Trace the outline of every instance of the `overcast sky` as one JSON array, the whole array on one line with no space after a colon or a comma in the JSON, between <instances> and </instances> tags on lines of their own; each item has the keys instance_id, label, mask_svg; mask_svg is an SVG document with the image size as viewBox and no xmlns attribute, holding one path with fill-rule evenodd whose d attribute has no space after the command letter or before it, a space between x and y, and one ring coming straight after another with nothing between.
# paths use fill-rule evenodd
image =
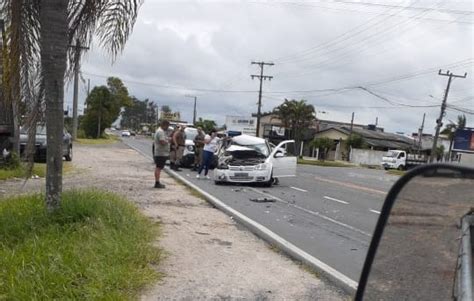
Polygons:
<instances>
[{"instance_id":1,"label":"overcast sky","mask_svg":"<svg viewBox=\"0 0 474 301\"><path fill-rule=\"evenodd\" d=\"M180 111L184 120L192 121L192 99L184 96L190 94L198 96L198 117L213 119L219 124L223 123L226 115L249 116L257 110L258 80L252 80L249 74L259 74L258 66L249 64L254 60L272 62L276 65L265 67L264 74L274 76L273 80L264 82L263 111L270 111L285 99L304 99L315 106L318 118L350 122L351 113L355 111L355 122L364 124L375 123L376 117L380 126L391 132L416 132L421 123L423 114L427 113L425 131L432 133L440 107L409 107L401 105L427 106L440 104L449 77L438 75L438 69L449 70L461 75L468 72L467 79L456 79L452 82L448 103L474 111L474 76L473 32L474 26L473 1L435 0L402 1L350 0L346 2L325 0L303 1L179 1L146 0L142 6L132 35L123 53L113 65L105 52L94 44L82 63L83 77L91 80L91 86L104 84L107 76L118 76L126 83L130 93L140 99L148 98L159 105L169 105L174 110ZM455 119L460 112L449 109L445 123ZM84 102L86 85L81 84L80 103ZM69 86L66 100L71 107L72 92ZM474 127L474 115L467 115L468 125ZM357 86L366 87L380 98L368 93Z\"/></svg>"}]
</instances>

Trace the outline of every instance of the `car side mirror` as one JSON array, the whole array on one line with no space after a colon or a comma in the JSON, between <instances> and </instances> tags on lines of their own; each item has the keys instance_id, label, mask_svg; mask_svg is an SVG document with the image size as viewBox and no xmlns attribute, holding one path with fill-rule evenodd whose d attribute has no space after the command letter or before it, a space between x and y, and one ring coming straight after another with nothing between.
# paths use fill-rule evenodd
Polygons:
<instances>
[{"instance_id":1,"label":"car side mirror","mask_svg":"<svg viewBox=\"0 0 474 301\"><path fill-rule=\"evenodd\" d=\"M279 152L275 153L274 157L276 158L280 158L284 157L284 154L282 152Z\"/></svg>"},{"instance_id":2,"label":"car side mirror","mask_svg":"<svg viewBox=\"0 0 474 301\"><path fill-rule=\"evenodd\" d=\"M366 258L355 299L356 301L369 300L473 300L473 270L472 263L474 235L474 169L449 164L432 164L418 167L409 172L397 181L388 194L381 211Z\"/></svg>"}]
</instances>

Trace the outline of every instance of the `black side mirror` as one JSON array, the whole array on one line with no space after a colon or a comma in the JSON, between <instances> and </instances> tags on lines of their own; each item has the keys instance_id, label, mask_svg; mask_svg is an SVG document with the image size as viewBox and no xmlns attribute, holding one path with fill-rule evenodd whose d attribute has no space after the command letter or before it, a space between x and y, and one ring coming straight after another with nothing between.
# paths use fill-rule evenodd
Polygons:
<instances>
[{"instance_id":1,"label":"black side mirror","mask_svg":"<svg viewBox=\"0 0 474 301\"><path fill-rule=\"evenodd\" d=\"M474 169L446 164L433 164L419 167L406 174L392 187L384 203L367 255L361 276L355 300L473 300L473 263L472 259L474 236Z\"/></svg>"}]
</instances>

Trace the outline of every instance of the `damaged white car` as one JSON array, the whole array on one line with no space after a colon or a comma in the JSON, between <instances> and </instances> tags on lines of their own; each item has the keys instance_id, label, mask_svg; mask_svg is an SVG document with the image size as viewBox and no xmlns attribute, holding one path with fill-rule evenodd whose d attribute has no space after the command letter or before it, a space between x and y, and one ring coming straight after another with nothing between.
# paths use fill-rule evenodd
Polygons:
<instances>
[{"instance_id":1,"label":"damaged white car","mask_svg":"<svg viewBox=\"0 0 474 301\"><path fill-rule=\"evenodd\" d=\"M216 184L220 184L228 182L239 183L260 183L266 186L271 186L279 177L290 177L296 175L297 158L294 151L294 141L290 140L284 141L272 148L270 144L264 139L246 135L240 135L228 140L222 140L217 153L217 165L214 171L214 180Z\"/></svg>"}]
</instances>

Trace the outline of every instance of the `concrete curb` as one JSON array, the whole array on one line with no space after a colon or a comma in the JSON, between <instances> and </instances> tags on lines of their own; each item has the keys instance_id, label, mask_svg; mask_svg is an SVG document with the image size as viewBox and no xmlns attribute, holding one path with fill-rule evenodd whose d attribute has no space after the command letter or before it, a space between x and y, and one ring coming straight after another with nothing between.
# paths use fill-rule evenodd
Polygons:
<instances>
[{"instance_id":1,"label":"concrete curb","mask_svg":"<svg viewBox=\"0 0 474 301\"><path fill-rule=\"evenodd\" d=\"M199 187L192 183L182 176L166 167L164 170L171 176L182 182L189 187L197 191L211 204L222 211L247 228L253 233L262 239L278 248L292 258L302 262L340 288L350 295L354 295L357 289L358 283L326 264L292 244L267 228L232 208ZM133 146L129 146L143 155L149 159L149 156Z\"/></svg>"}]
</instances>

